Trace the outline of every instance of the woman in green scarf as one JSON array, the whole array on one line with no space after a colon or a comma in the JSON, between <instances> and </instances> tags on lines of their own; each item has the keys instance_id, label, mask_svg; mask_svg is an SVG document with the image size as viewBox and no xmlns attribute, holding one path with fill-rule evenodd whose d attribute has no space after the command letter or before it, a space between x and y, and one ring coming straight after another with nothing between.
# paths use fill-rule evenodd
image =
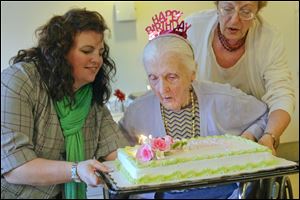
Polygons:
<instances>
[{"instance_id":1,"label":"woman in green scarf","mask_svg":"<svg viewBox=\"0 0 300 200\"><path fill-rule=\"evenodd\" d=\"M46 24L37 30L38 40L38 45L30 49L20 51L12 60L12 65L1 73L1 176L1 199L10 198L58 198L79 199L86 198L86 185L95 186L100 183L100 179L95 175L95 171L109 172L110 169L99 161L116 159L115 149L127 145L127 141L121 136L117 125L113 120L109 111L104 104L109 99L111 92L110 79L115 73L115 65L109 56L109 49L104 39L104 31L108 29L103 18L99 13L82 9L73 9L61 16L55 16Z\"/></svg>"}]
</instances>

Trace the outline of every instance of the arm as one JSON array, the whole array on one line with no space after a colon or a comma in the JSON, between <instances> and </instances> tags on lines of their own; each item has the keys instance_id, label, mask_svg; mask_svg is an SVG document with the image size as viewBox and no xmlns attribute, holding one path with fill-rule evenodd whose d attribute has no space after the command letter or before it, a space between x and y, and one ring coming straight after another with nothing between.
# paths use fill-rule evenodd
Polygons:
<instances>
[{"instance_id":1,"label":"arm","mask_svg":"<svg viewBox=\"0 0 300 200\"><path fill-rule=\"evenodd\" d=\"M9 172L4 175L5 179L10 183L15 184L22 184L29 185L42 186L65 183L72 181L71 176L71 170L72 162L47 160L41 158L37 158L30 161ZM95 169L105 172L111 171L105 166L99 162L95 160L87 160L79 163L77 169L78 174L81 180L89 185L93 186L99 184L99 180L100 181L94 173Z\"/></svg>"},{"instance_id":2,"label":"arm","mask_svg":"<svg viewBox=\"0 0 300 200\"><path fill-rule=\"evenodd\" d=\"M269 116L269 117L266 128L264 132L267 132L272 134L276 139L278 142L280 137L290 122L290 117L288 113L286 111L282 110L274 110ZM276 156L276 148L274 145L275 142L273 137L271 135L267 134L263 134L261 138L257 142L265 146L266 146L272 150L272 154ZM257 141L257 140L251 132L248 129L244 132L243 132L242 136L248 139L255 141Z\"/></svg>"},{"instance_id":3,"label":"arm","mask_svg":"<svg viewBox=\"0 0 300 200\"><path fill-rule=\"evenodd\" d=\"M258 118L253 122L249 121L250 122L250 126L243 132L241 136L256 142L262 137L267 123L267 118L268 112L266 105L263 104L256 99L252 101L257 101L257 103L253 104L253 112L250 111L249 116L253 115L255 116L256 114ZM263 114L259 116L257 111L261 109L261 110L265 110Z\"/></svg>"},{"instance_id":4,"label":"arm","mask_svg":"<svg viewBox=\"0 0 300 200\"><path fill-rule=\"evenodd\" d=\"M227 126L228 131L236 129L237 134L252 140L255 141L259 140L262 136L266 128L268 112L267 105L261 101L260 101L253 96L247 94L236 88L230 86L227 90L228 86L224 87L222 92L224 92L222 103L224 104L223 112L227 110L227 114L224 113L224 121L223 119L224 126L228 125ZM227 109L224 108L227 107Z\"/></svg>"},{"instance_id":5,"label":"arm","mask_svg":"<svg viewBox=\"0 0 300 200\"><path fill-rule=\"evenodd\" d=\"M283 42L282 36L277 32L272 40L271 47L270 56L263 58L266 62L266 66L263 72L263 78L265 82L265 86L266 92L262 98L268 105L269 109L269 117L266 130L264 131L270 133L279 141L279 137L281 136L291 120L291 117L294 111L295 107L296 98L295 97L295 91L292 74L287 64L286 54ZM265 134L258 142L262 144L267 146L272 149L274 156L276 152L273 145L274 144L274 140L271 135Z\"/></svg>"},{"instance_id":6,"label":"arm","mask_svg":"<svg viewBox=\"0 0 300 200\"><path fill-rule=\"evenodd\" d=\"M290 122L291 119L289 114L285 111L283 110L274 110L269 116L269 118L265 132L268 132L274 135L274 137L278 140L283 133L286 128ZM258 142L263 145L268 146L272 151L275 156L276 154L275 147L273 146L274 142L272 137L270 135L266 134L258 141Z\"/></svg>"},{"instance_id":7,"label":"arm","mask_svg":"<svg viewBox=\"0 0 300 200\"><path fill-rule=\"evenodd\" d=\"M206 118L203 123L207 120L209 132L214 133L223 134L227 133L240 136L245 136L244 132L248 132L249 136L251 133L251 139L255 140L255 137L258 141L263 134L266 127L268 111L267 110L267 105L254 97L243 92L242 91L227 84L214 83L210 82L211 83L202 83L202 89L201 87L202 95L200 101L202 109L202 115L204 112ZM204 119L204 116L201 118ZM205 132L205 128L203 131Z\"/></svg>"},{"instance_id":8,"label":"arm","mask_svg":"<svg viewBox=\"0 0 300 200\"><path fill-rule=\"evenodd\" d=\"M112 152L103 159L107 161L115 160L117 157L117 151L114 151Z\"/></svg>"},{"instance_id":9,"label":"arm","mask_svg":"<svg viewBox=\"0 0 300 200\"><path fill-rule=\"evenodd\" d=\"M53 161L40 158L36 158L3 175L9 183L15 184L38 185L47 185L58 184L67 182L71 181L71 168L72 162L57 161Z\"/></svg>"},{"instance_id":10,"label":"arm","mask_svg":"<svg viewBox=\"0 0 300 200\"><path fill-rule=\"evenodd\" d=\"M286 111L282 110L275 110L270 114L266 130L266 132L268 132L273 133L278 139L282 134L284 130L285 130L289 123L291 119L289 114Z\"/></svg>"}]
</instances>

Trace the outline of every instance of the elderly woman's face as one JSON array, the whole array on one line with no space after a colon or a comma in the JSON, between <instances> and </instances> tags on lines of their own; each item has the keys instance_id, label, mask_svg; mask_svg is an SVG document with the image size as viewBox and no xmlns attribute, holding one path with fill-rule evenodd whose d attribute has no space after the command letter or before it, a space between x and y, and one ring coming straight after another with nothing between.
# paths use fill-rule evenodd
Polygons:
<instances>
[{"instance_id":1,"label":"elderly woman's face","mask_svg":"<svg viewBox=\"0 0 300 200\"><path fill-rule=\"evenodd\" d=\"M156 96L160 99L160 103L166 108L171 110L176 111L180 110L182 106L186 104L189 97L189 89L190 91L192 81L195 79L195 72L191 72L182 62L178 54L172 53L161 55L158 59L145 63L145 67L148 77L150 85Z\"/></svg>"},{"instance_id":2,"label":"elderly woman's face","mask_svg":"<svg viewBox=\"0 0 300 200\"><path fill-rule=\"evenodd\" d=\"M251 26L258 9L258 2L256 1L219 1L218 7L219 19L220 26L221 32L227 39L234 40L238 40L244 37L250 27Z\"/></svg>"},{"instance_id":3,"label":"elderly woman's face","mask_svg":"<svg viewBox=\"0 0 300 200\"><path fill-rule=\"evenodd\" d=\"M67 55L66 58L72 67L73 75L75 81L73 87L75 91L86 84L93 82L103 63L102 55L104 50L104 45L103 38L102 34L92 31L84 31L79 33L75 36L73 45Z\"/></svg>"}]
</instances>

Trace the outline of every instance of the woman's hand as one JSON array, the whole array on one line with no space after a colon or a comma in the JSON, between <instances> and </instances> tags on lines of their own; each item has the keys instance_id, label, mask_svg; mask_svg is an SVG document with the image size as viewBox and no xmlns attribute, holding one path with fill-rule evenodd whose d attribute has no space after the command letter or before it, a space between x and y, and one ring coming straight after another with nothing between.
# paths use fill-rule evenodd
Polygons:
<instances>
[{"instance_id":1,"label":"woman's hand","mask_svg":"<svg viewBox=\"0 0 300 200\"><path fill-rule=\"evenodd\" d=\"M259 139L258 143L267 147L272 150L272 153L275 157L276 155L276 151L273 145L274 144L274 140L273 140L272 136L268 135L270 134L265 134Z\"/></svg>"},{"instance_id":2,"label":"woman's hand","mask_svg":"<svg viewBox=\"0 0 300 200\"><path fill-rule=\"evenodd\" d=\"M276 151L273 145L273 139L270 135L266 134L265 134L259 139L258 143L267 147L272 150L272 154L275 156L276 155ZM245 138L256 142L256 138L249 132L245 132L240 136Z\"/></svg>"},{"instance_id":3,"label":"woman's hand","mask_svg":"<svg viewBox=\"0 0 300 200\"><path fill-rule=\"evenodd\" d=\"M100 177L96 175L96 171L100 171L106 173L113 171L102 163L96 160L91 159L91 160L82 161L78 163L77 170L77 171L79 178L89 186L95 187L101 183L103 183L102 182Z\"/></svg>"},{"instance_id":4,"label":"woman's hand","mask_svg":"<svg viewBox=\"0 0 300 200\"><path fill-rule=\"evenodd\" d=\"M252 133L246 131L240 136L245 138L253 141L256 142L256 138L255 137Z\"/></svg>"}]
</instances>

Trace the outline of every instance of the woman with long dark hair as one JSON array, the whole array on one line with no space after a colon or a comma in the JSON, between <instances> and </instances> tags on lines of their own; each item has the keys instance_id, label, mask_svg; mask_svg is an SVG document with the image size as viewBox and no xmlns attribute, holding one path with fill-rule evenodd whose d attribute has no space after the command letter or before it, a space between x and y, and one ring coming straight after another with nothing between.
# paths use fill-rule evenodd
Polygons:
<instances>
[{"instance_id":1,"label":"woman with long dark hair","mask_svg":"<svg viewBox=\"0 0 300 200\"><path fill-rule=\"evenodd\" d=\"M108 29L104 19L98 12L90 11L83 9L73 9L61 16L55 16L43 26L37 29L38 42L37 46L26 50L20 50L16 56L11 59L11 66L1 73L1 176L1 198L85 198L86 185L94 186L100 183L100 179L95 174L96 169L108 173L109 169L98 160L111 160L116 157L115 150L119 147L125 146L127 142L120 136L118 126L113 120L109 111L105 105L111 94L110 79L116 72L115 64L109 56L109 48L104 39L105 33ZM59 186L64 183L64 187Z\"/></svg>"}]
</instances>

